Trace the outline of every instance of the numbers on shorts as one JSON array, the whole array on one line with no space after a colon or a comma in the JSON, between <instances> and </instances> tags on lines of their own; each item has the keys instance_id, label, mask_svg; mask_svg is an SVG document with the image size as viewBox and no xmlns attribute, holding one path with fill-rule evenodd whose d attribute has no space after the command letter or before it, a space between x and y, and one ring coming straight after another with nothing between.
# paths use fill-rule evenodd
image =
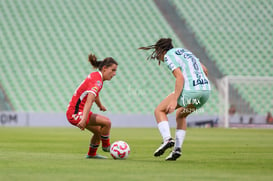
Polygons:
<instances>
[{"instance_id":1,"label":"numbers on shorts","mask_svg":"<svg viewBox=\"0 0 273 181\"><path fill-rule=\"evenodd\" d=\"M71 115L73 116L71 117L75 120L81 119L79 120L81 120L83 116L83 114L84 113L80 112L76 114Z\"/></svg>"}]
</instances>

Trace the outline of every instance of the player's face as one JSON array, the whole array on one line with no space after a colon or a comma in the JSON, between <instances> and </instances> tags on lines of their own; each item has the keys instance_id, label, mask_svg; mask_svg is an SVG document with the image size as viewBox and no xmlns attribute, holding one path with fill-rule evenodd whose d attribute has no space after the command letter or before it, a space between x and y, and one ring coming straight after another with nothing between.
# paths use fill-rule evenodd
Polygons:
<instances>
[{"instance_id":1,"label":"player's face","mask_svg":"<svg viewBox=\"0 0 273 181\"><path fill-rule=\"evenodd\" d=\"M103 67L102 72L104 81L105 80L111 80L116 74L117 69L117 65L115 64L110 65L112 66L107 67Z\"/></svg>"}]
</instances>

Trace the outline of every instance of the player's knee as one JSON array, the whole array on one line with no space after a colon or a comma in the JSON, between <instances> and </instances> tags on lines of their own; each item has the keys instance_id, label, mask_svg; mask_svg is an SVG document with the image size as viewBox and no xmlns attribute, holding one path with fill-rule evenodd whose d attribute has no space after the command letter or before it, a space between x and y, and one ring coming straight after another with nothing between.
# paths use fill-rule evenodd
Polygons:
<instances>
[{"instance_id":1,"label":"player's knee","mask_svg":"<svg viewBox=\"0 0 273 181\"><path fill-rule=\"evenodd\" d=\"M163 109L158 107L156 109L155 107L154 114L156 117L163 114L167 114L169 113L165 110L161 110Z\"/></svg>"},{"instance_id":2,"label":"player's knee","mask_svg":"<svg viewBox=\"0 0 273 181\"><path fill-rule=\"evenodd\" d=\"M159 114L160 112L160 110L157 106L154 111L154 114L155 116Z\"/></svg>"},{"instance_id":3,"label":"player's knee","mask_svg":"<svg viewBox=\"0 0 273 181\"><path fill-rule=\"evenodd\" d=\"M112 124L110 119L109 118L105 118L104 123L105 121L105 126L109 128L111 128L111 124Z\"/></svg>"},{"instance_id":4,"label":"player's knee","mask_svg":"<svg viewBox=\"0 0 273 181\"><path fill-rule=\"evenodd\" d=\"M97 126L95 130L93 127L92 132L93 133L95 137L100 137L101 135L101 127L99 126Z\"/></svg>"}]
</instances>

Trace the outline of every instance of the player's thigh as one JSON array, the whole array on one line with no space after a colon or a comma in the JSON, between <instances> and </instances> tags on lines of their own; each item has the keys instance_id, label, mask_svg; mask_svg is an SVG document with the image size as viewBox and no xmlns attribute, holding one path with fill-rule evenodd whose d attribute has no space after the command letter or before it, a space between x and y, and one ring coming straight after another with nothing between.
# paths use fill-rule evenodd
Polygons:
<instances>
[{"instance_id":1,"label":"player's thigh","mask_svg":"<svg viewBox=\"0 0 273 181\"><path fill-rule=\"evenodd\" d=\"M101 134L101 126L95 126L87 125L86 128L87 129L95 135L96 135L100 136Z\"/></svg>"},{"instance_id":2,"label":"player's thigh","mask_svg":"<svg viewBox=\"0 0 273 181\"><path fill-rule=\"evenodd\" d=\"M111 126L111 122L109 118L98 114L92 114L90 117L90 119L88 125L89 126L106 126L110 127Z\"/></svg>"},{"instance_id":3,"label":"player's thigh","mask_svg":"<svg viewBox=\"0 0 273 181\"><path fill-rule=\"evenodd\" d=\"M181 118L185 118L190 114L196 110L195 106L192 104L190 104L185 107L179 107L176 112L176 117L177 119Z\"/></svg>"},{"instance_id":4,"label":"player's thigh","mask_svg":"<svg viewBox=\"0 0 273 181\"><path fill-rule=\"evenodd\" d=\"M166 112L167 108L167 107L172 99L173 93L172 93L169 95L159 103L160 104L156 107L155 112L157 111L161 111Z\"/></svg>"}]
</instances>

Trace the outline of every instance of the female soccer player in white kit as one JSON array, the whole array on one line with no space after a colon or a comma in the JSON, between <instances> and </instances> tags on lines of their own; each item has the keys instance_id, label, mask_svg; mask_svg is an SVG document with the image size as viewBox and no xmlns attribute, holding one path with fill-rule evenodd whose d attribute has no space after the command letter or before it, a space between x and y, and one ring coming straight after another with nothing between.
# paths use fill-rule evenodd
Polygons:
<instances>
[{"instance_id":1,"label":"female soccer player in white kit","mask_svg":"<svg viewBox=\"0 0 273 181\"><path fill-rule=\"evenodd\" d=\"M138 49L147 50L154 49L153 53L147 59L156 59L160 62L164 62L172 72L176 80L175 83L175 90L160 103L156 108L154 112L159 131L163 139L163 143L159 147L154 153L154 156L158 157L164 154L165 150L174 146L174 148L170 155L166 157L166 160L175 160L181 156L182 150L182 145L184 141L187 126L186 119L188 115L204 105L208 100L210 93L210 84L207 75L207 70L206 68L193 53L183 48L174 48L172 44L172 39L168 38L161 38L153 45L145 47L141 47ZM170 129L168 121L167 114L174 112L176 109L176 136L174 141L171 136Z\"/></svg>"}]
</instances>

